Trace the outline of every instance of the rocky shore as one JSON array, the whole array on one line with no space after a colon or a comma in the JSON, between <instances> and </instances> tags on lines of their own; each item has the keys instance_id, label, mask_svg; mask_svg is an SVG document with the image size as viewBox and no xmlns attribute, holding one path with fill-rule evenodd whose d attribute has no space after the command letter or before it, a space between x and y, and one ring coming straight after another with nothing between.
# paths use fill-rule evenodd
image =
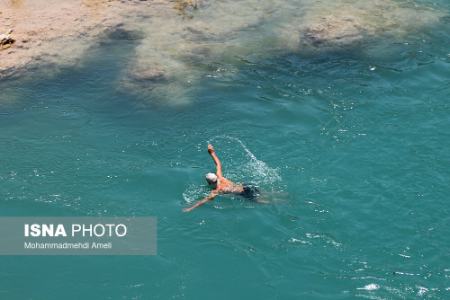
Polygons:
<instances>
[{"instance_id":1,"label":"rocky shore","mask_svg":"<svg viewBox=\"0 0 450 300\"><path fill-rule=\"evenodd\" d=\"M11 76L25 69L35 67L41 64L69 65L75 63L100 34L109 28L117 26L123 22L125 16L122 12L138 11L137 3L142 7L140 3L129 1L125 2L100 0L85 1L79 0L12 0L0 3L0 30L13 30L11 35L15 42L12 46L6 49L2 47L0 65L0 77Z\"/></svg>"},{"instance_id":2,"label":"rocky shore","mask_svg":"<svg viewBox=\"0 0 450 300\"><path fill-rule=\"evenodd\" d=\"M17 75L31 68L38 68L43 65L56 67L77 64L85 52L109 32L130 33L137 42L136 48L124 73L121 82L124 87L133 90L155 91L163 84L172 83L171 91L184 88L202 76L205 65L211 65L218 61L233 62L239 57L263 57L284 51L289 52L318 51L352 45L376 36L388 36L398 39L417 30L438 24L444 13L428 8L392 0L357 1L339 0L326 3L310 0L270 1L245 0L223 1L201 0L155 0L151 1L129 0L7 0L0 3L0 78Z\"/></svg>"}]
</instances>

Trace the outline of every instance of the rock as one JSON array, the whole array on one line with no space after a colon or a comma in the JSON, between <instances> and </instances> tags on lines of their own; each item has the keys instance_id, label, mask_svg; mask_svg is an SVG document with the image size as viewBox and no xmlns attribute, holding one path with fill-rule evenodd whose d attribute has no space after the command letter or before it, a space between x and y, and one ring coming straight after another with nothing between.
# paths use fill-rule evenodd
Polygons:
<instances>
[{"instance_id":1,"label":"rock","mask_svg":"<svg viewBox=\"0 0 450 300\"><path fill-rule=\"evenodd\" d=\"M197 10L199 6L198 0L175 0L174 8L179 11L180 14L186 17L192 18L192 12L193 10Z\"/></svg>"},{"instance_id":2,"label":"rock","mask_svg":"<svg viewBox=\"0 0 450 300\"><path fill-rule=\"evenodd\" d=\"M7 48L8 48L16 41L11 37L12 29L10 29L7 33L3 34L0 34L0 46L2 49L6 47Z\"/></svg>"},{"instance_id":3,"label":"rock","mask_svg":"<svg viewBox=\"0 0 450 300\"><path fill-rule=\"evenodd\" d=\"M136 68L129 71L129 77L134 80L137 81L147 81L156 82L163 81L167 79L163 70L156 68Z\"/></svg>"},{"instance_id":4,"label":"rock","mask_svg":"<svg viewBox=\"0 0 450 300\"><path fill-rule=\"evenodd\" d=\"M341 19L330 15L322 18L321 22L312 26L307 27L305 31L303 32L302 41L315 46L321 46L329 44L338 45L345 45L353 43L363 38L366 31L361 27L360 23L354 18L348 17L350 18Z\"/></svg>"}]
</instances>

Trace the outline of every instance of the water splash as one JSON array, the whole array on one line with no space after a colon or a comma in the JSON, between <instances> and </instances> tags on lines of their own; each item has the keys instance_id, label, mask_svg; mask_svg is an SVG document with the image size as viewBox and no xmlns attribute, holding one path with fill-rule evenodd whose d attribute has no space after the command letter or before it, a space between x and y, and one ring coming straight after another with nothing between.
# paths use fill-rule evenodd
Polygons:
<instances>
[{"instance_id":1,"label":"water splash","mask_svg":"<svg viewBox=\"0 0 450 300\"><path fill-rule=\"evenodd\" d=\"M183 193L182 195L185 202L190 204L198 200L207 195L207 190L205 186L202 186L194 184L190 184Z\"/></svg>"},{"instance_id":2,"label":"water splash","mask_svg":"<svg viewBox=\"0 0 450 300\"><path fill-rule=\"evenodd\" d=\"M216 136L211 139L210 142L217 140L224 139L229 141L238 143L244 151L245 155L243 159L237 159L238 154L231 154L227 161L231 162L232 164L230 172L230 177L238 179L240 181L248 181L266 188L274 189L276 184L280 183L282 179L277 168L270 168L265 162L258 159L240 139L229 136ZM235 164L240 161L244 162L238 165Z\"/></svg>"}]
</instances>

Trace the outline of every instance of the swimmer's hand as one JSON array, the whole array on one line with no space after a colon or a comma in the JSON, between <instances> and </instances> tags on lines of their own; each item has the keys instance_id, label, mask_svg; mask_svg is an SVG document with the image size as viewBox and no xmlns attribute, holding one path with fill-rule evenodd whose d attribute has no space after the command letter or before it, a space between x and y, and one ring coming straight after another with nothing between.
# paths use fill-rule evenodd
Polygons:
<instances>
[{"instance_id":1,"label":"swimmer's hand","mask_svg":"<svg viewBox=\"0 0 450 300\"><path fill-rule=\"evenodd\" d=\"M185 208L184 207L183 212L189 212L195 208L191 207L188 207L190 208Z\"/></svg>"},{"instance_id":2,"label":"swimmer's hand","mask_svg":"<svg viewBox=\"0 0 450 300\"><path fill-rule=\"evenodd\" d=\"M211 153L215 152L214 147L210 144L208 144L208 152Z\"/></svg>"}]
</instances>

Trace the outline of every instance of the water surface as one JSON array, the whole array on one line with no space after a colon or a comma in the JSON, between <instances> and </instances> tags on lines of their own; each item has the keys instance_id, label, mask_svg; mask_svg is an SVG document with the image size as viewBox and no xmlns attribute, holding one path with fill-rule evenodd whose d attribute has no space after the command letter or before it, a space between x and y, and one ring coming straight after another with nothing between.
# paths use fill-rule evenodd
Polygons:
<instances>
[{"instance_id":1,"label":"water surface","mask_svg":"<svg viewBox=\"0 0 450 300\"><path fill-rule=\"evenodd\" d=\"M203 68L205 74L183 94L183 105L172 105L152 94L138 96L121 88L119 84L137 42L124 45L116 40L104 40L90 50L79 65L63 69L55 75L46 75L44 69L34 71L26 77L1 82L0 123L0 206L3 216L156 216L158 220L158 255L154 257L0 257L0 297L6 299L348 299L357 298L382 299L448 299L450 291L448 183L450 110L450 44L448 19L443 19L437 27L407 36L400 42L388 39L370 40L345 51L318 52L314 55L288 51L267 57L244 54L236 61L216 61ZM214 169L206 150L207 141L213 143L224 165L224 173L233 180L257 182L274 203L267 205L256 205L237 198L223 197L188 214L182 214L181 209L207 192L202 175ZM448 4L434 2L435 6L448 10Z\"/></svg>"}]
</instances>

